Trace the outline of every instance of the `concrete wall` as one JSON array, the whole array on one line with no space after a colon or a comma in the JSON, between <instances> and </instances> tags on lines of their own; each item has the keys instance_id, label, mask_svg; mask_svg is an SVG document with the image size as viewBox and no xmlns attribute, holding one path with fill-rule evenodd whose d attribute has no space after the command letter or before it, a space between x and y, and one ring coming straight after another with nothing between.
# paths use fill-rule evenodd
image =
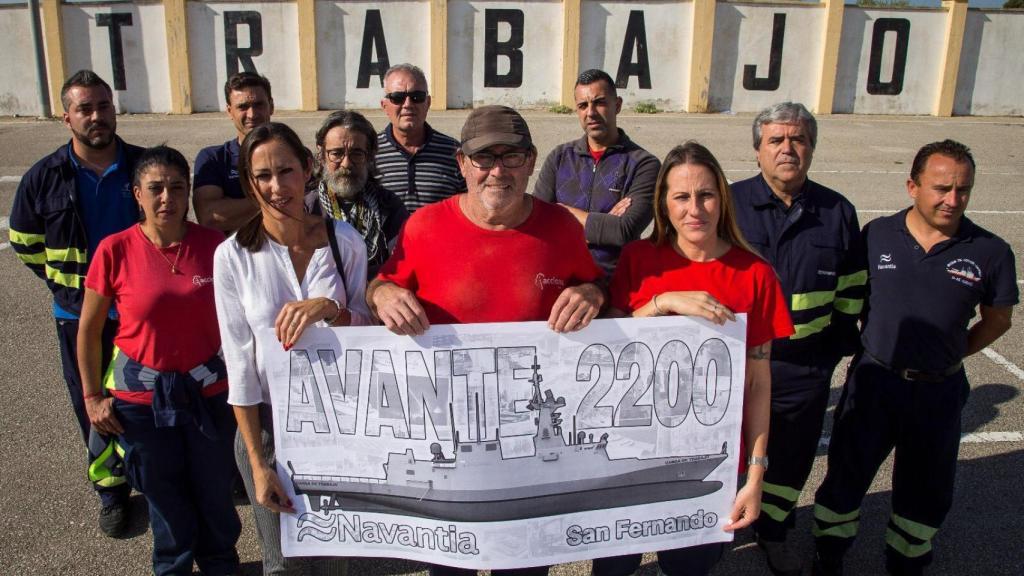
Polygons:
<instances>
[{"instance_id":1,"label":"concrete wall","mask_svg":"<svg viewBox=\"0 0 1024 576\"><path fill-rule=\"evenodd\" d=\"M42 112L37 86L36 71L33 65L35 59L29 14L24 6L0 6L0 44L4 53L4 58L0 59L0 115L38 115ZM55 110L60 107L60 103L51 103Z\"/></svg>"},{"instance_id":2,"label":"concrete wall","mask_svg":"<svg viewBox=\"0 0 1024 576\"><path fill-rule=\"evenodd\" d=\"M601 68L617 79L621 67L627 87L617 89L627 108L640 101L653 102L661 109L680 110L686 107L685 97L690 70L691 38L693 34L692 2L584 2L581 7L580 69ZM641 55L641 44L646 51L647 59L645 63ZM625 75L635 71L641 74Z\"/></svg>"},{"instance_id":3,"label":"concrete wall","mask_svg":"<svg viewBox=\"0 0 1024 576\"><path fill-rule=\"evenodd\" d=\"M889 114L931 114L937 94L938 82L941 72L939 55L943 53L946 16L941 10L898 11L894 10L872 10L850 7L845 11L834 107L835 113ZM879 58L880 74L872 78L870 66L873 52ZM901 37L906 39L905 61L900 56ZM876 33L882 37L880 49L872 46L879 42ZM870 88L869 83L877 84Z\"/></svg>"},{"instance_id":4,"label":"concrete wall","mask_svg":"<svg viewBox=\"0 0 1024 576\"><path fill-rule=\"evenodd\" d=\"M411 62L421 66L432 81L433 108L460 108L496 103L528 108L573 103L572 84L578 71L599 66L615 77L628 108L648 101L665 110L751 112L785 99L803 101L818 113L915 114L1022 114L1024 105L1018 89L1024 72L1024 12L967 10L965 0L947 0L941 9L865 9L830 0L818 5L783 0L776 4L711 0L283 0L241 1L159 0L61 5L59 0L41 0L51 96L70 72L89 66L115 84L119 109L130 112L185 112L223 110L222 85L231 71L253 69L271 78L278 109L378 108L382 73L390 63ZM0 77L0 114L38 114L28 20L24 6L0 8L0 49L7 55Z\"/></svg>"},{"instance_id":5,"label":"concrete wall","mask_svg":"<svg viewBox=\"0 0 1024 576\"><path fill-rule=\"evenodd\" d=\"M554 0L535 0L516 2L449 0L447 40L448 58L448 107L463 108L488 104L502 104L512 106L545 106L558 102L560 95L562 32L562 3ZM487 28L488 13L497 25L490 33Z\"/></svg>"},{"instance_id":6,"label":"concrete wall","mask_svg":"<svg viewBox=\"0 0 1024 576\"><path fill-rule=\"evenodd\" d=\"M968 14L953 113L960 115L1024 115L1024 16L1024 12L987 12L971 10Z\"/></svg>"},{"instance_id":7,"label":"concrete wall","mask_svg":"<svg viewBox=\"0 0 1024 576\"><path fill-rule=\"evenodd\" d=\"M223 85L228 77L228 51L235 55L233 66L236 71L249 70L249 65L271 81L275 106L281 109L300 109L300 77L298 63L298 29L296 4L288 2L188 2L189 42L194 109L199 112L224 109ZM233 42L227 42L233 32Z\"/></svg>"},{"instance_id":8,"label":"concrete wall","mask_svg":"<svg viewBox=\"0 0 1024 576\"><path fill-rule=\"evenodd\" d=\"M170 112L170 90L167 71L168 60L163 5L159 3L112 3L108 4L66 5L62 7L63 34L66 66L69 73L85 68L92 69L115 88L115 104L120 112Z\"/></svg>"},{"instance_id":9,"label":"concrete wall","mask_svg":"<svg viewBox=\"0 0 1024 576\"><path fill-rule=\"evenodd\" d=\"M719 3L716 11L715 32L709 105L713 111L754 111L784 100L812 102L817 92L816 81L821 64L821 35L808 32L821 29L824 12L818 5L766 7L762 4Z\"/></svg>"},{"instance_id":10,"label":"concrete wall","mask_svg":"<svg viewBox=\"0 0 1024 576\"><path fill-rule=\"evenodd\" d=\"M391 64L409 62L420 67L430 77L430 54L429 3L420 1L375 1L371 2L316 2L317 65L319 82L319 106L326 109L349 107L362 108L378 108L382 93L383 71ZM366 76L360 86L360 68ZM379 20L380 28L375 28Z\"/></svg>"}]
</instances>

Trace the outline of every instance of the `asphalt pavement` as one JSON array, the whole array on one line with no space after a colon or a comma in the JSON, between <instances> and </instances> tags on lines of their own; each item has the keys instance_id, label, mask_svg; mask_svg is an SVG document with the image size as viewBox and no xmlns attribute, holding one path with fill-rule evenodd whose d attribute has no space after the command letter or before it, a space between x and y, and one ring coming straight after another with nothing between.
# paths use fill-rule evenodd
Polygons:
<instances>
[{"instance_id":1,"label":"asphalt pavement","mask_svg":"<svg viewBox=\"0 0 1024 576\"><path fill-rule=\"evenodd\" d=\"M115 541L102 535L97 526L97 501L84 477L85 455L62 380L48 292L42 282L21 265L7 244L7 219L20 176L38 159L66 142L70 134L59 122L24 119L0 119L0 368L0 526L0 574L56 575L73 574L133 575L149 573L152 545L142 496L133 496L135 513L129 537ZM973 149L979 166L968 215L1012 244L1019 276L1024 245L1024 209L1020 200L1024 179L1024 119L841 116L819 118L819 139L810 177L842 192L857 206L862 223L910 204L904 186L914 153L924 143L949 137L963 141ZM987 350L966 360L973 391L964 412L964 433L953 509L935 540L935 562L930 575L1018 575L1024 571L1024 502L1018 486L1024 466L1024 402L1020 396L1024 380L1024 331L1019 324ZM732 181L755 174L749 115L623 114L618 122L636 142L662 158L673 145L688 139L700 140L715 153ZM146 145L165 143L180 149L190 160L204 146L221 143L234 133L224 114L199 114L190 116L135 115L119 117L118 133L131 143ZM891 458L880 472L862 508L860 535L847 560L847 574L884 574L882 550L890 499ZM525 112L542 159L554 145L580 136L575 116ZM763 558L747 533L741 533L714 574L768 574ZM810 524L813 493L824 475L824 448L800 501L793 541L804 559L812 555ZM245 575L262 573L250 509L246 504L238 509L244 525L239 547ZM351 564L352 575L424 574L422 564L361 558ZM289 123L309 144L325 113L280 112L273 119ZM429 119L434 128L457 137L468 111L431 112ZM589 574L589 562L553 568L552 575ZM387 122L381 111L369 111L368 118L380 129ZM834 378L832 406L839 395L843 366ZM640 574L657 573L648 554Z\"/></svg>"}]
</instances>

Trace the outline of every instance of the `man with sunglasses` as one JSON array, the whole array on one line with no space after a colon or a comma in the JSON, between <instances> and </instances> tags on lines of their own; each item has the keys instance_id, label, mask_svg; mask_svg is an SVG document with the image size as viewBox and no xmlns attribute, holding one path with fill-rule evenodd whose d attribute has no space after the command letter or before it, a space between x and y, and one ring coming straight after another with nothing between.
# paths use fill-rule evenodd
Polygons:
<instances>
[{"instance_id":1,"label":"man with sunglasses","mask_svg":"<svg viewBox=\"0 0 1024 576\"><path fill-rule=\"evenodd\" d=\"M582 138L559 145L547 156L534 188L534 195L546 201L559 203L568 209L584 227L585 237L595 260L609 273L615 268L622 245L638 238L653 218L652 199L660 164L657 158L630 140L624 131L617 127L616 118L622 107L622 98L617 96L615 83L605 71L590 69L579 74L574 91L577 116L584 133Z\"/></svg>"},{"instance_id":2,"label":"man with sunglasses","mask_svg":"<svg viewBox=\"0 0 1024 576\"><path fill-rule=\"evenodd\" d=\"M370 122L360 113L348 109L330 113L316 133L317 158L321 169L318 191L319 203L322 212L352 225L364 239L367 251L368 279L374 278L379 268L386 260L402 225L409 216L402 202L392 193L378 186L372 177L377 146L376 131Z\"/></svg>"},{"instance_id":3,"label":"man with sunglasses","mask_svg":"<svg viewBox=\"0 0 1024 576\"><path fill-rule=\"evenodd\" d=\"M230 76L224 86L226 111L236 129L236 135L221 145L212 146L202 149L194 161L193 203L197 221L204 226L216 228L230 235L258 212L257 207L243 193L239 181L237 168L240 145L247 134L257 126L270 121L274 110L274 106L269 79L256 73L243 71Z\"/></svg>"},{"instance_id":4,"label":"man with sunglasses","mask_svg":"<svg viewBox=\"0 0 1024 576\"><path fill-rule=\"evenodd\" d=\"M498 105L473 109L462 130L462 144L455 156L468 185L468 191L426 207L412 215L400 234L394 252L366 292L372 311L390 331L403 335L420 335L432 324L545 321L554 331L567 332L582 329L599 313L607 297L594 282L604 276L590 256L579 223L565 210L526 194L527 183L536 163L536 152L526 120L511 108ZM493 571L495 575L540 576L547 574L547 566ZM470 576L476 571L430 565L430 576Z\"/></svg>"},{"instance_id":5,"label":"man with sunglasses","mask_svg":"<svg viewBox=\"0 0 1024 576\"><path fill-rule=\"evenodd\" d=\"M466 184L455 161L455 152L459 145L458 141L435 130L425 121L431 101L428 90L426 77L421 69L411 64L398 64L389 68L384 77L385 94L380 103L390 122L378 135L377 176L380 185L400 198L411 213L424 206L449 197L466 189Z\"/></svg>"}]
</instances>

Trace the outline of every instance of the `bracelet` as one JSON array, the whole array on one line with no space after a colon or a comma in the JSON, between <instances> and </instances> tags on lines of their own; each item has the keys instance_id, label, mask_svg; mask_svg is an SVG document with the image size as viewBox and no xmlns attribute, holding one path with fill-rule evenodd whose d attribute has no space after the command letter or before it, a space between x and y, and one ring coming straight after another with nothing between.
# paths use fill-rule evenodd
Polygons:
<instances>
[{"instance_id":1,"label":"bracelet","mask_svg":"<svg viewBox=\"0 0 1024 576\"><path fill-rule=\"evenodd\" d=\"M337 311L334 315L329 318L325 317L324 322L330 326L334 323L340 315L342 311L342 307L339 301L335 299L330 297L325 297L336 306Z\"/></svg>"},{"instance_id":2,"label":"bracelet","mask_svg":"<svg viewBox=\"0 0 1024 576\"><path fill-rule=\"evenodd\" d=\"M652 300L655 312L657 316L662 316L664 315L663 311L659 308L657 301L658 294L655 294Z\"/></svg>"},{"instance_id":3,"label":"bracelet","mask_svg":"<svg viewBox=\"0 0 1024 576\"><path fill-rule=\"evenodd\" d=\"M91 393L83 395L83 400L88 400L93 398L102 397L103 395L102 391Z\"/></svg>"}]
</instances>

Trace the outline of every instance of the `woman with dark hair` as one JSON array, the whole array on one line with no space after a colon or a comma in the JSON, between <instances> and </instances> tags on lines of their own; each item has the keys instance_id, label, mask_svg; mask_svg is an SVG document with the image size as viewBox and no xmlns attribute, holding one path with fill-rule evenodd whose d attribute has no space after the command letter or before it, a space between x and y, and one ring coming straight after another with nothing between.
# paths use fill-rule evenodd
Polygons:
<instances>
[{"instance_id":1,"label":"woman with dark hair","mask_svg":"<svg viewBox=\"0 0 1024 576\"><path fill-rule=\"evenodd\" d=\"M229 383L228 402L233 405L238 424L234 453L253 508L262 551L265 574L345 573L345 559L284 558L281 553L279 514L295 512L275 468L269 391L263 349L256 345L255 332L272 327L285 351L291 348L310 325L339 326L371 324L365 301L367 254L362 238L350 225L307 213L303 195L313 167L312 155L287 125L271 122L253 129L242 142L239 158L239 177L244 193L260 208L257 214L217 249L214 266L217 310Z\"/></svg>"},{"instance_id":2,"label":"woman with dark hair","mask_svg":"<svg viewBox=\"0 0 1024 576\"><path fill-rule=\"evenodd\" d=\"M157 576L191 574L194 561L204 575L236 574L240 562L235 547L241 528L232 500L231 485L234 469L231 461L235 422L227 401L226 371L221 356L213 287L213 255L224 234L186 221L189 195L189 166L183 155L171 148L162 145L142 152L135 167L133 190L143 218L138 225L104 239L97 248L88 273L78 341L86 409L92 426L103 434L118 434L129 478L147 499L154 543L152 568ZM119 315L113 359L101 377L101 335L112 305ZM182 312L188 312L188 322L182 322Z\"/></svg>"},{"instance_id":3,"label":"woman with dark hair","mask_svg":"<svg viewBox=\"0 0 1024 576\"><path fill-rule=\"evenodd\" d=\"M706 148L691 140L673 149L663 162L654 191L655 223L652 237L628 244L624 249L611 283L611 315L656 316L672 314L697 316L718 324L735 320L735 314L747 313L747 344L742 443L746 449L746 467L741 460L740 473L746 469L746 481L737 494L725 531L732 531L748 526L759 516L764 471L768 465L766 455L770 407L770 352L772 340L794 333L780 285L772 268L748 245L737 225L730 188L718 162ZM708 574L722 555L724 544L716 543L659 552L660 569L668 576L692 576ZM640 564L640 554L594 560L594 576L631 575Z\"/></svg>"}]
</instances>

